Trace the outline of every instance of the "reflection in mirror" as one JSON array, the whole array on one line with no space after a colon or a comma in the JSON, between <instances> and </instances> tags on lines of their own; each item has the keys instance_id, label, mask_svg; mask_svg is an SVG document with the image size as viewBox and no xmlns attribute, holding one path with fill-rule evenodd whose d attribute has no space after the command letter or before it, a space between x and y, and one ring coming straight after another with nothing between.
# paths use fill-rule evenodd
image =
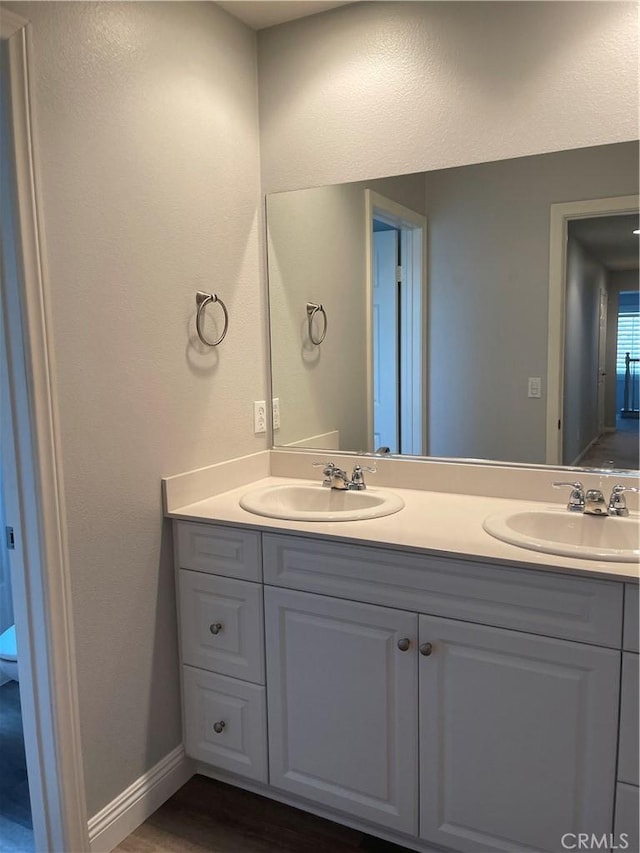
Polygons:
<instances>
[{"instance_id":1,"label":"reflection in mirror","mask_svg":"<svg viewBox=\"0 0 640 853\"><path fill-rule=\"evenodd\" d=\"M274 445L371 452L387 446L391 452L524 463L638 469L638 268L638 143L628 142L362 182L279 193L267 197L268 251L273 393L279 400L280 426L274 433ZM306 303L322 304L327 316L327 335L320 346L310 339ZM554 260L560 257L562 267L555 283Z\"/></svg>"}]
</instances>

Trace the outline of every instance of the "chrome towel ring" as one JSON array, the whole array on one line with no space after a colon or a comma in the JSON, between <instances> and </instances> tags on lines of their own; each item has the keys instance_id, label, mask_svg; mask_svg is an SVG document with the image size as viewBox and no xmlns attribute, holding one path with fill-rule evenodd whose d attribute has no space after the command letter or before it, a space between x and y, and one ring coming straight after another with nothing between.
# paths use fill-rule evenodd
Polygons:
<instances>
[{"instance_id":1,"label":"chrome towel ring","mask_svg":"<svg viewBox=\"0 0 640 853\"><path fill-rule=\"evenodd\" d=\"M196 329L199 339L207 346L213 347L219 345L224 339L228 330L229 321L227 308L222 300L217 295L198 291L196 294L197 313L196 318ZM223 311L224 317L224 327L222 332L218 339L212 342L206 339L202 330L202 325L204 314L206 307L210 303L218 303Z\"/></svg>"},{"instance_id":2,"label":"chrome towel ring","mask_svg":"<svg viewBox=\"0 0 640 853\"><path fill-rule=\"evenodd\" d=\"M308 320L308 331L310 340L314 345L319 346L325 339L327 331L327 317L326 312L322 304L318 304L309 302L306 305L306 309ZM314 317L317 313L321 314L324 320L322 333L319 338L315 338L313 334L313 330L312 326Z\"/></svg>"}]
</instances>

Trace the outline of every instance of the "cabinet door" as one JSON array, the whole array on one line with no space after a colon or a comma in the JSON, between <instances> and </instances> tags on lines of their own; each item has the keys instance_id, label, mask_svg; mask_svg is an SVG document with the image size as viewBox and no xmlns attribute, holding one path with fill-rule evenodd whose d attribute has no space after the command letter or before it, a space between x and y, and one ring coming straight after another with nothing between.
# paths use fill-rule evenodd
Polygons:
<instances>
[{"instance_id":1,"label":"cabinet door","mask_svg":"<svg viewBox=\"0 0 640 853\"><path fill-rule=\"evenodd\" d=\"M309 594L265 587L270 783L278 788L402 832L417 834L417 618L416 614Z\"/></svg>"},{"instance_id":2,"label":"cabinet door","mask_svg":"<svg viewBox=\"0 0 640 853\"><path fill-rule=\"evenodd\" d=\"M620 654L612 650L444 619L420 616L420 635L421 651L419 679L420 702L420 813L422 838L461 851L512 851L561 851L564 833L610 833L613 818Z\"/></svg>"}]
</instances>

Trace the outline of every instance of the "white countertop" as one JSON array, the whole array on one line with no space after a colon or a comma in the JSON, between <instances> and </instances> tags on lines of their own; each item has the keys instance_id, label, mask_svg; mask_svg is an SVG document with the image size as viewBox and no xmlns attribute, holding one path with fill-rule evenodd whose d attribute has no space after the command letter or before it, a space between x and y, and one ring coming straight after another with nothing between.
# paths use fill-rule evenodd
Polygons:
<instances>
[{"instance_id":1,"label":"white countertop","mask_svg":"<svg viewBox=\"0 0 640 853\"><path fill-rule=\"evenodd\" d=\"M403 498L405 506L399 513L376 519L344 522L303 522L269 518L256 515L240 507L239 500L243 494L253 489L271 485L296 484L318 485L318 480L310 481L280 477L268 477L166 513L168 517L188 521L215 522L262 530L288 531L299 535L328 537L339 541L377 545L414 551L442 557L457 557L476 561L564 573L580 574L605 579L638 582L640 568L639 564L569 558L537 552L504 543L485 532L481 524L487 516L505 511L558 510L558 504L407 489L385 488ZM615 523L615 519L604 519L599 523Z\"/></svg>"}]
</instances>

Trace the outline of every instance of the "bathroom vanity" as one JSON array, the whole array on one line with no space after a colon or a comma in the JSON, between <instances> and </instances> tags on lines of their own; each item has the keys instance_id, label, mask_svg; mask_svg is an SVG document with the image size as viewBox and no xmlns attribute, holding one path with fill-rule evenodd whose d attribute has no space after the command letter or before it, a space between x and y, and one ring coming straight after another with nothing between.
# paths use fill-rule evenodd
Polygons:
<instances>
[{"instance_id":1,"label":"bathroom vanity","mask_svg":"<svg viewBox=\"0 0 640 853\"><path fill-rule=\"evenodd\" d=\"M341 524L307 524L262 518L242 510L237 503L246 487L172 511L179 606L185 749L199 771L419 850L494 851L556 851L573 842L568 833L636 833L628 849L637 849L638 769L638 566L543 556L487 539L477 555L463 553L453 538L450 554L423 546L427 516L413 539L408 530L415 525L410 490L401 491L407 508L393 518ZM436 501L475 500L469 497L434 495ZM492 499L474 499L486 509Z\"/></svg>"}]
</instances>

